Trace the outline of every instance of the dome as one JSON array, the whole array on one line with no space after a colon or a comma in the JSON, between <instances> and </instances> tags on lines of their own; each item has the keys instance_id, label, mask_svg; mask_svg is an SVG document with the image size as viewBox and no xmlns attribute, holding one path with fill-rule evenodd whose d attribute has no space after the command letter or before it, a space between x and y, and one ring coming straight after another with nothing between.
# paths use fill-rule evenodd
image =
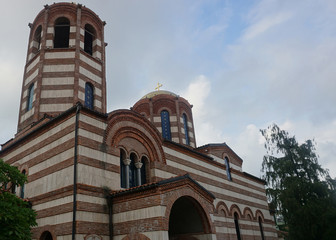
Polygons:
<instances>
[{"instance_id":1,"label":"dome","mask_svg":"<svg viewBox=\"0 0 336 240\"><path fill-rule=\"evenodd\" d=\"M142 99L151 98L158 95L164 95L162 94L168 95L175 96L173 97L178 97L178 95L172 92L163 90L156 90L158 91L154 91L147 94L140 99Z\"/></svg>"}]
</instances>

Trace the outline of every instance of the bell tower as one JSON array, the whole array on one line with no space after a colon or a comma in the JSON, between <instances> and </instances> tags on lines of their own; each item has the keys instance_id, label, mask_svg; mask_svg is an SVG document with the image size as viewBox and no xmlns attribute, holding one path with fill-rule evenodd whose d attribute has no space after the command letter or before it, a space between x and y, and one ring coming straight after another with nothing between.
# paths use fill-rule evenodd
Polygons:
<instances>
[{"instance_id":1,"label":"bell tower","mask_svg":"<svg viewBox=\"0 0 336 240\"><path fill-rule=\"evenodd\" d=\"M33 23L29 24L30 32L26 62L23 79L18 125L18 132L28 127L33 123L38 121L46 115L53 117L65 111L73 106L80 101L84 106L97 112L106 113L106 90L105 61L104 22L92 11L81 4L69 3L55 3L51 5L45 5L44 9L38 14Z\"/></svg>"}]
</instances>

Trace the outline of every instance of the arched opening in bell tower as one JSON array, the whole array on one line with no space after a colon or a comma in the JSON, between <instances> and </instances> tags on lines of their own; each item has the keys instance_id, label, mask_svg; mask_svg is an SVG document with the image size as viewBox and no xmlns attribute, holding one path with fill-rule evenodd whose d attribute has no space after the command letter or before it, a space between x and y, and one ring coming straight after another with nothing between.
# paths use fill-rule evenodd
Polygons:
<instances>
[{"instance_id":1,"label":"arched opening in bell tower","mask_svg":"<svg viewBox=\"0 0 336 240\"><path fill-rule=\"evenodd\" d=\"M95 30L92 25L88 24L86 24L85 27L84 44L84 51L87 53L91 55L93 54L93 43L95 39Z\"/></svg>"},{"instance_id":2,"label":"arched opening in bell tower","mask_svg":"<svg viewBox=\"0 0 336 240\"><path fill-rule=\"evenodd\" d=\"M56 19L54 29L54 48L68 48L69 46L70 27L70 22L67 18L63 17L59 17L61 18Z\"/></svg>"}]
</instances>

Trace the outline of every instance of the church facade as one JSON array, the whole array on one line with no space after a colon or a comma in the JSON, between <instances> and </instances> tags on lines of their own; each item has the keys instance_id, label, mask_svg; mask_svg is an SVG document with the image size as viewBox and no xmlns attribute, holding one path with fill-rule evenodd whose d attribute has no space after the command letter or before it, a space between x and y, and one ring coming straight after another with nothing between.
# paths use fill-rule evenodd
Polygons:
<instances>
[{"instance_id":1,"label":"church facade","mask_svg":"<svg viewBox=\"0 0 336 240\"><path fill-rule=\"evenodd\" d=\"M206 240L235 239L252 240L277 239L274 221L268 207L263 180L242 171L243 160L225 143L204 145L197 147L191 105L186 99L171 92L159 90L149 93L137 102L128 110L122 109L106 113L106 95L104 23L94 12L82 5L73 3L56 3L44 7L30 26L30 32L26 63L24 72L17 133L14 138L2 145L0 156L4 161L16 167L29 178L27 184L11 188L19 196L29 200L37 214L37 226L32 229L34 240L68 240L73 239L92 240L163 239Z\"/></svg>"}]
</instances>

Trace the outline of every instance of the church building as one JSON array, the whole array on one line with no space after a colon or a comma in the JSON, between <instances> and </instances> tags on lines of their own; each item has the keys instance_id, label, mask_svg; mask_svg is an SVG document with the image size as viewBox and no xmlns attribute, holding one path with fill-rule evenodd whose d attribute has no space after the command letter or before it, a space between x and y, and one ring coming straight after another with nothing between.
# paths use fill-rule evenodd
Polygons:
<instances>
[{"instance_id":1,"label":"church building","mask_svg":"<svg viewBox=\"0 0 336 240\"><path fill-rule=\"evenodd\" d=\"M107 113L106 92L106 61L104 35L105 22L94 12L81 4L71 3L55 3L43 7L31 25L23 79L17 131L14 138L1 145L0 158L19 169L29 180L24 186L13 186L12 190L21 198L28 199L36 212L38 226L32 229L34 240L193 240L268 240L277 239L275 224L267 203L264 181L242 170L243 160L225 143L211 143L201 146L197 146L191 105L188 100L172 92L160 90L149 93L141 98L129 109L119 109Z\"/></svg>"}]
</instances>

